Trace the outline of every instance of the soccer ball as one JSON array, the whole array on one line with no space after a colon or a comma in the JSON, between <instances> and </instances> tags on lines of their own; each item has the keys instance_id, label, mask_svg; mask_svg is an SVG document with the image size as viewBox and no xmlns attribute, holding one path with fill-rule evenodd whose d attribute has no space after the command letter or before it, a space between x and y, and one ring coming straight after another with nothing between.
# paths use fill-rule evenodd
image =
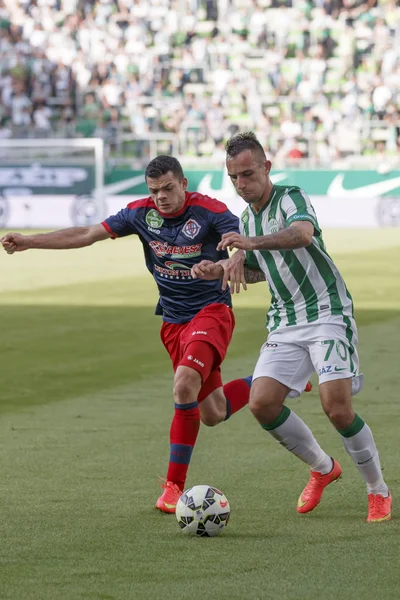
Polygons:
<instances>
[{"instance_id":1,"label":"soccer ball","mask_svg":"<svg viewBox=\"0 0 400 600\"><path fill-rule=\"evenodd\" d=\"M219 535L228 523L230 515L230 508L228 500L224 494L216 488L208 485L197 485L183 492L177 503L176 510L176 517L179 525L184 533L191 535L197 535L203 537L211 537Z\"/></svg>"}]
</instances>

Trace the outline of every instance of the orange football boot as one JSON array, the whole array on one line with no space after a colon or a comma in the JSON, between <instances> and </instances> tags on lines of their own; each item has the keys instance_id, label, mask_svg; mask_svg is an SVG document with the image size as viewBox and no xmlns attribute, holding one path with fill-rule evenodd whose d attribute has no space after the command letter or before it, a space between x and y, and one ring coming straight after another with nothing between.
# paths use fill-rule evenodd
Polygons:
<instances>
[{"instance_id":1,"label":"orange football boot","mask_svg":"<svg viewBox=\"0 0 400 600\"><path fill-rule=\"evenodd\" d=\"M339 478L342 472L341 465L335 460L333 459L333 468L329 473L325 474L311 471L310 479L299 498L297 504L297 511L303 514L312 511L320 502L325 487Z\"/></svg>"},{"instance_id":2,"label":"orange football boot","mask_svg":"<svg viewBox=\"0 0 400 600\"><path fill-rule=\"evenodd\" d=\"M391 520L392 516L391 517L392 498L390 493L386 498L380 494L373 495L372 493L368 495L368 513L367 522L380 522L387 521Z\"/></svg>"},{"instance_id":3,"label":"orange football boot","mask_svg":"<svg viewBox=\"0 0 400 600\"><path fill-rule=\"evenodd\" d=\"M171 481L166 481L161 485L164 490L163 494L159 497L156 503L155 508L163 512L168 513L174 514L176 507L178 501L183 492L176 484Z\"/></svg>"}]
</instances>

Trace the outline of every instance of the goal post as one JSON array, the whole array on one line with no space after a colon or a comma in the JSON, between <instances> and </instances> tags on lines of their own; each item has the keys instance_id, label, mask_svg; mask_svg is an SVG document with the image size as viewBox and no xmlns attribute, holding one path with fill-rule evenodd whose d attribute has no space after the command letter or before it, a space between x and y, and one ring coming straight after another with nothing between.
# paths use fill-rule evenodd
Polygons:
<instances>
[{"instance_id":1,"label":"goal post","mask_svg":"<svg viewBox=\"0 0 400 600\"><path fill-rule=\"evenodd\" d=\"M89 225L100 221L105 217L104 194L104 144L101 138L68 139L47 138L43 139L10 139L0 140L0 228L50 228Z\"/></svg>"}]
</instances>

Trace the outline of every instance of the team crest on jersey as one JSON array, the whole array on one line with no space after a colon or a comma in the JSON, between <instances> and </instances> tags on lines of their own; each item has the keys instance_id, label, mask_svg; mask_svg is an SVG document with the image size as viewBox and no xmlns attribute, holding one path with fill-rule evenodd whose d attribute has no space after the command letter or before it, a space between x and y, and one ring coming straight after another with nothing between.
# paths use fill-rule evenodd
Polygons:
<instances>
[{"instance_id":1,"label":"team crest on jersey","mask_svg":"<svg viewBox=\"0 0 400 600\"><path fill-rule=\"evenodd\" d=\"M246 212L245 210L241 216L241 220L243 224L246 224L249 220L249 215L247 209Z\"/></svg>"},{"instance_id":2,"label":"team crest on jersey","mask_svg":"<svg viewBox=\"0 0 400 600\"><path fill-rule=\"evenodd\" d=\"M198 234L201 228L197 221L193 219L189 219L185 224L182 230L183 235L190 239L194 239Z\"/></svg>"},{"instance_id":3,"label":"team crest on jersey","mask_svg":"<svg viewBox=\"0 0 400 600\"><path fill-rule=\"evenodd\" d=\"M145 219L147 224L150 228L154 228L156 229L160 228L163 224L164 220L160 215L155 209L152 209L147 212Z\"/></svg>"},{"instance_id":4,"label":"team crest on jersey","mask_svg":"<svg viewBox=\"0 0 400 600\"><path fill-rule=\"evenodd\" d=\"M268 221L268 225L269 233L272 234L277 233L279 230L279 224L277 220L275 219L271 219Z\"/></svg>"}]
</instances>

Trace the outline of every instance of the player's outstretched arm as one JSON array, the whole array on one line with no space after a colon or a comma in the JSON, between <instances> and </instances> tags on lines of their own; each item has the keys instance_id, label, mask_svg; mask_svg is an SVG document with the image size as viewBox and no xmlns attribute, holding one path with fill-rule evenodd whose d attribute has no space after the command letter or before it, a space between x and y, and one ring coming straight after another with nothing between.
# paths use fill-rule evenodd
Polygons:
<instances>
[{"instance_id":1,"label":"player's outstretched arm","mask_svg":"<svg viewBox=\"0 0 400 600\"><path fill-rule=\"evenodd\" d=\"M264 236L248 237L234 232L223 234L222 239L217 248L219 250L238 248L249 251L260 250L290 250L305 247L311 244L314 231L314 227L312 222L303 220L305 221L297 221L293 223L288 227L276 233Z\"/></svg>"},{"instance_id":2,"label":"player's outstretched arm","mask_svg":"<svg viewBox=\"0 0 400 600\"><path fill-rule=\"evenodd\" d=\"M30 235L24 235L12 232L8 233L0 240L5 251L9 254L30 249L69 249L85 247L91 245L96 242L109 238L110 234L106 230L100 223L95 225L86 227L74 227L47 233Z\"/></svg>"}]
</instances>

